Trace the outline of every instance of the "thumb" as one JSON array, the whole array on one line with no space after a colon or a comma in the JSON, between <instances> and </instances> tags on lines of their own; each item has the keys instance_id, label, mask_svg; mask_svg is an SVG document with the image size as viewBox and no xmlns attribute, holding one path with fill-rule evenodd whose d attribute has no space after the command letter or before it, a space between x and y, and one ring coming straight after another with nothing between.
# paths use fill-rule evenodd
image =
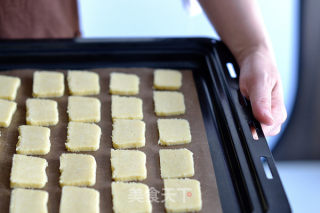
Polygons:
<instances>
[{"instance_id":1,"label":"thumb","mask_svg":"<svg viewBox=\"0 0 320 213\"><path fill-rule=\"evenodd\" d=\"M253 113L256 118L262 123L266 125L272 125L274 120L273 119L271 110L272 88L268 85L262 83L262 82L258 82L251 85L249 90L248 93L252 108Z\"/></svg>"}]
</instances>

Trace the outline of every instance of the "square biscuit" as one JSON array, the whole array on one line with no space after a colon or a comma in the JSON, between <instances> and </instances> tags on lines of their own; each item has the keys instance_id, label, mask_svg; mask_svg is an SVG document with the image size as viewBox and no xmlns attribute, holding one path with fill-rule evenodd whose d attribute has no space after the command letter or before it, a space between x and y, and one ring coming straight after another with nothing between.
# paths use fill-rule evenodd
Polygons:
<instances>
[{"instance_id":1,"label":"square biscuit","mask_svg":"<svg viewBox=\"0 0 320 213\"><path fill-rule=\"evenodd\" d=\"M157 116L165 116L180 115L185 113L185 108L184 97L182 93L178 92L158 91L154 91L153 95L155 108L155 112Z\"/></svg>"},{"instance_id":2,"label":"square biscuit","mask_svg":"<svg viewBox=\"0 0 320 213\"><path fill-rule=\"evenodd\" d=\"M164 90L177 90L181 88L182 84L182 73L176 70L164 69L156 69L154 73L154 87L155 89Z\"/></svg>"},{"instance_id":3,"label":"square biscuit","mask_svg":"<svg viewBox=\"0 0 320 213\"><path fill-rule=\"evenodd\" d=\"M1 75L0 76L0 98L3 99L12 100L10 101L15 100L18 89L20 87L21 83L21 82L20 78L16 77Z\"/></svg>"},{"instance_id":4,"label":"square biscuit","mask_svg":"<svg viewBox=\"0 0 320 213\"><path fill-rule=\"evenodd\" d=\"M201 211L202 207L202 200L201 195L200 182L196 180L192 179L164 179L165 202L165 206L166 212L178 213L183 212L192 212Z\"/></svg>"},{"instance_id":5,"label":"square biscuit","mask_svg":"<svg viewBox=\"0 0 320 213\"><path fill-rule=\"evenodd\" d=\"M116 148L137 148L145 146L145 124L143 121L139 120L134 120L116 119L113 124L112 137L113 147Z\"/></svg>"},{"instance_id":6,"label":"square biscuit","mask_svg":"<svg viewBox=\"0 0 320 213\"><path fill-rule=\"evenodd\" d=\"M193 153L187 149L183 148L184 149L162 149L159 151L160 161L161 174L161 178L165 179L166 178L177 178L192 177L194 174L194 168Z\"/></svg>"},{"instance_id":7,"label":"square biscuit","mask_svg":"<svg viewBox=\"0 0 320 213\"><path fill-rule=\"evenodd\" d=\"M58 111L57 102L53 100L39 99L27 99L26 104L26 123L29 125L48 126L57 124L59 120L59 116Z\"/></svg>"},{"instance_id":8,"label":"square biscuit","mask_svg":"<svg viewBox=\"0 0 320 213\"><path fill-rule=\"evenodd\" d=\"M23 155L18 154L14 154L13 157L11 172L10 181L10 185L13 189L14 187L27 188L43 188L47 182L48 181L46 173L46 168L48 164L46 160L42 158Z\"/></svg>"},{"instance_id":9,"label":"square biscuit","mask_svg":"<svg viewBox=\"0 0 320 213\"><path fill-rule=\"evenodd\" d=\"M111 73L110 76L110 86L109 91L111 94L124 95L135 95L139 93L139 83L140 81L138 76L134 74L116 73Z\"/></svg>"},{"instance_id":10,"label":"square biscuit","mask_svg":"<svg viewBox=\"0 0 320 213\"><path fill-rule=\"evenodd\" d=\"M143 152L136 150L117 150L111 149L111 163L112 175L112 179L118 181L138 181L143 180L147 178L146 160L146 156Z\"/></svg>"},{"instance_id":11,"label":"square biscuit","mask_svg":"<svg viewBox=\"0 0 320 213\"><path fill-rule=\"evenodd\" d=\"M142 101L140 98L130 97L124 97L112 95L112 102L111 107L112 115L112 119L143 119Z\"/></svg>"},{"instance_id":12,"label":"square biscuit","mask_svg":"<svg viewBox=\"0 0 320 213\"><path fill-rule=\"evenodd\" d=\"M188 121L184 119L158 119L157 124L158 124L159 138L159 144L168 146L171 145L185 144L190 143L192 138L191 135L190 130L190 126Z\"/></svg>"},{"instance_id":13,"label":"square biscuit","mask_svg":"<svg viewBox=\"0 0 320 213\"><path fill-rule=\"evenodd\" d=\"M0 127L9 127L11 123L12 119L13 116L17 108L17 104L15 102L6 100L1 100L0 98Z\"/></svg>"},{"instance_id":14,"label":"square biscuit","mask_svg":"<svg viewBox=\"0 0 320 213\"><path fill-rule=\"evenodd\" d=\"M33 77L33 97L42 97L40 98L47 97L59 97L63 96L65 87L64 84L64 74L59 72L47 71L35 71Z\"/></svg>"},{"instance_id":15,"label":"square biscuit","mask_svg":"<svg viewBox=\"0 0 320 213\"><path fill-rule=\"evenodd\" d=\"M67 186L62 187L62 192L60 204L60 208L59 212L62 213L98 213L100 212L100 208L99 204L100 202L100 194L97 190L83 187Z\"/></svg>"},{"instance_id":16,"label":"square biscuit","mask_svg":"<svg viewBox=\"0 0 320 213\"><path fill-rule=\"evenodd\" d=\"M91 97L70 96L68 99L68 111L69 119L70 121L81 122L99 122L100 120L100 113L101 103L99 99Z\"/></svg>"},{"instance_id":17,"label":"square biscuit","mask_svg":"<svg viewBox=\"0 0 320 213\"><path fill-rule=\"evenodd\" d=\"M95 159L93 156L85 154L67 154L65 153L60 156L60 170L61 174L59 182L61 186L67 186L65 185L76 186L91 186L95 185L96 179L96 167L97 167Z\"/></svg>"},{"instance_id":18,"label":"square biscuit","mask_svg":"<svg viewBox=\"0 0 320 213\"><path fill-rule=\"evenodd\" d=\"M137 183L129 182L131 183L119 182L112 182L111 186L112 192L113 209L114 213L122 213L126 212L135 213L151 213L152 211L152 207L150 199L149 187L146 185L141 183Z\"/></svg>"},{"instance_id":19,"label":"square biscuit","mask_svg":"<svg viewBox=\"0 0 320 213\"><path fill-rule=\"evenodd\" d=\"M16 188L11 191L10 206L10 213L47 213L48 211L47 205L48 201L48 196L49 198L48 192L42 190L24 189Z\"/></svg>"},{"instance_id":20,"label":"square biscuit","mask_svg":"<svg viewBox=\"0 0 320 213\"><path fill-rule=\"evenodd\" d=\"M50 129L46 127L34 126L23 125L18 127L19 131L18 142L16 148L16 150L18 154L32 155L44 155L49 153L50 149Z\"/></svg>"},{"instance_id":21,"label":"square biscuit","mask_svg":"<svg viewBox=\"0 0 320 213\"><path fill-rule=\"evenodd\" d=\"M68 126L68 130L67 143L65 144L68 151L76 152L83 151L95 151L99 149L101 133L101 130L99 126L95 124L76 122L69 122Z\"/></svg>"},{"instance_id":22,"label":"square biscuit","mask_svg":"<svg viewBox=\"0 0 320 213\"><path fill-rule=\"evenodd\" d=\"M69 70L68 73L67 79L68 83L69 91L71 95L96 95L100 93L100 89L99 76L97 73L93 72L76 70Z\"/></svg>"}]
</instances>

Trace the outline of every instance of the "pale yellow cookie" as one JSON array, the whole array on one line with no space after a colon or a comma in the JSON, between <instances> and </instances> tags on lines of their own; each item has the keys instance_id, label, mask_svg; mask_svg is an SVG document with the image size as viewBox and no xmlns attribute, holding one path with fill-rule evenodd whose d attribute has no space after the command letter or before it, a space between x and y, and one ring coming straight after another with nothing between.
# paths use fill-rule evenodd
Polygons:
<instances>
[{"instance_id":1,"label":"pale yellow cookie","mask_svg":"<svg viewBox=\"0 0 320 213\"><path fill-rule=\"evenodd\" d=\"M182 73L176 70L162 69L156 69L154 73L154 88L162 90L177 90L181 88L182 84Z\"/></svg>"},{"instance_id":2,"label":"pale yellow cookie","mask_svg":"<svg viewBox=\"0 0 320 213\"><path fill-rule=\"evenodd\" d=\"M3 75L0 75L0 98L2 99L15 100L18 89L20 86L21 82L20 78L16 77L7 76Z\"/></svg>"},{"instance_id":3,"label":"pale yellow cookie","mask_svg":"<svg viewBox=\"0 0 320 213\"><path fill-rule=\"evenodd\" d=\"M18 154L14 154L13 158L11 171L10 182L11 187L30 188L43 188L47 182L48 181L46 173L46 168L48 164L46 160L42 158L23 155Z\"/></svg>"},{"instance_id":4,"label":"pale yellow cookie","mask_svg":"<svg viewBox=\"0 0 320 213\"><path fill-rule=\"evenodd\" d=\"M65 153L60 156L60 170L61 174L59 182L61 186L69 185L74 186L92 186L95 184L96 180L96 162L94 157L90 155L84 154L67 154Z\"/></svg>"},{"instance_id":5,"label":"pale yellow cookie","mask_svg":"<svg viewBox=\"0 0 320 213\"><path fill-rule=\"evenodd\" d=\"M68 127L68 132L67 143L65 144L68 151L76 152L83 151L95 151L99 149L101 133L101 130L99 126L95 124L76 122L69 122Z\"/></svg>"},{"instance_id":6,"label":"pale yellow cookie","mask_svg":"<svg viewBox=\"0 0 320 213\"><path fill-rule=\"evenodd\" d=\"M16 148L17 154L36 155L44 155L50 152L50 129L45 127L23 125L19 127L19 133L18 142Z\"/></svg>"},{"instance_id":7,"label":"pale yellow cookie","mask_svg":"<svg viewBox=\"0 0 320 213\"><path fill-rule=\"evenodd\" d=\"M152 211L152 206L150 201L150 197L149 188L147 185L140 183L136 183L130 182L132 183L118 182L112 182L111 186L112 190L113 204L113 209L114 213L124 213L128 212L133 213L151 213Z\"/></svg>"},{"instance_id":8,"label":"pale yellow cookie","mask_svg":"<svg viewBox=\"0 0 320 213\"><path fill-rule=\"evenodd\" d=\"M70 121L81 122L99 122L100 120L100 112L101 104L100 100L96 98L88 97L70 96L68 99L68 111L69 119Z\"/></svg>"},{"instance_id":9,"label":"pale yellow cookie","mask_svg":"<svg viewBox=\"0 0 320 213\"><path fill-rule=\"evenodd\" d=\"M76 70L69 70L68 73L67 79L68 81L69 91L71 95L95 95L100 93L100 89L99 76L97 73L93 72Z\"/></svg>"},{"instance_id":10,"label":"pale yellow cookie","mask_svg":"<svg viewBox=\"0 0 320 213\"><path fill-rule=\"evenodd\" d=\"M59 116L58 111L57 102L53 100L39 99L27 99L26 104L26 123L30 125L48 126L57 124L59 120Z\"/></svg>"},{"instance_id":11,"label":"pale yellow cookie","mask_svg":"<svg viewBox=\"0 0 320 213\"><path fill-rule=\"evenodd\" d=\"M184 97L182 93L178 92L157 91L154 91L153 95L155 108L155 112L157 116L165 116L180 115L185 113L185 108Z\"/></svg>"},{"instance_id":12,"label":"pale yellow cookie","mask_svg":"<svg viewBox=\"0 0 320 213\"><path fill-rule=\"evenodd\" d=\"M187 149L183 148L184 149L161 149L159 152L160 160L161 176L163 179L168 178L177 178L192 177L194 174L194 168L193 153Z\"/></svg>"},{"instance_id":13,"label":"pale yellow cookie","mask_svg":"<svg viewBox=\"0 0 320 213\"><path fill-rule=\"evenodd\" d=\"M8 127L11 123L13 115L15 112L17 108L17 104L16 103L12 101L2 100L0 98L0 127Z\"/></svg>"},{"instance_id":14,"label":"pale yellow cookie","mask_svg":"<svg viewBox=\"0 0 320 213\"><path fill-rule=\"evenodd\" d=\"M145 146L145 124L142 120L138 120L137 120L116 119L113 124L112 139L114 148L136 148Z\"/></svg>"},{"instance_id":15,"label":"pale yellow cookie","mask_svg":"<svg viewBox=\"0 0 320 213\"><path fill-rule=\"evenodd\" d=\"M99 204L100 202L100 194L97 190L83 187L67 186L62 187L62 192L60 204L60 208L59 212L62 213L98 213L100 212L100 208Z\"/></svg>"},{"instance_id":16,"label":"pale yellow cookie","mask_svg":"<svg viewBox=\"0 0 320 213\"><path fill-rule=\"evenodd\" d=\"M140 81L138 76L134 74L116 73L111 73L110 76L110 82L109 91L111 94L126 95L135 95L139 93L139 83Z\"/></svg>"},{"instance_id":17,"label":"pale yellow cookie","mask_svg":"<svg viewBox=\"0 0 320 213\"><path fill-rule=\"evenodd\" d=\"M166 212L175 213L186 212L190 212L201 211L202 207L202 200L201 195L200 182L196 180L192 179L164 179L165 202L165 206Z\"/></svg>"},{"instance_id":18,"label":"pale yellow cookie","mask_svg":"<svg viewBox=\"0 0 320 213\"><path fill-rule=\"evenodd\" d=\"M23 189L17 188L11 191L10 206L10 213L47 213L48 211L47 205L48 201L48 192L40 190L27 189Z\"/></svg>"},{"instance_id":19,"label":"pale yellow cookie","mask_svg":"<svg viewBox=\"0 0 320 213\"><path fill-rule=\"evenodd\" d=\"M130 97L124 97L112 95L112 104L111 108L112 114L112 119L143 119L142 101L140 98Z\"/></svg>"},{"instance_id":20,"label":"pale yellow cookie","mask_svg":"<svg viewBox=\"0 0 320 213\"><path fill-rule=\"evenodd\" d=\"M59 97L63 96L65 87L64 84L64 74L59 72L45 71L35 71L33 77L33 97Z\"/></svg>"},{"instance_id":21,"label":"pale yellow cookie","mask_svg":"<svg viewBox=\"0 0 320 213\"><path fill-rule=\"evenodd\" d=\"M111 149L111 160L112 178L117 181L137 181L146 179L147 175L146 164L146 157L145 153L142 152L137 150L115 150Z\"/></svg>"},{"instance_id":22,"label":"pale yellow cookie","mask_svg":"<svg viewBox=\"0 0 320 213\"><path fill-rule=\"evenodd\" d=\"M166 146L173 145L184 144L192 142L191 141L191 136L189 123L187 120L181 119L158 119L157 123L158 125L159 137L159 141L158 143L162 145L168 145Z\"/></svg>"}]
</instances>

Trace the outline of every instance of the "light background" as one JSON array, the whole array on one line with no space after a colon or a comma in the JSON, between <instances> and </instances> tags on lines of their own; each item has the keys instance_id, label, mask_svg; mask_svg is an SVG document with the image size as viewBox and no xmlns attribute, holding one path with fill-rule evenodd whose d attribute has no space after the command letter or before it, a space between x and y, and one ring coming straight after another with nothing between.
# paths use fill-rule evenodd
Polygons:
<instances>
[{"instance_id":1,"label":"light background","mask_svg":"<svg viewBox=\"0 0 320 213\"><path fill-rule=\"evenodd\" d=\"M203 13L193 16L183 5L183 0L137 0L133 1L129 0L79 0L79 9L82 33L84 38L117 38L121 37L125 38L136 37L206 37L219 38ZM299 0L258 0L263 17L272 42L283 84L285 101L289 117L290 116L295 99L297 87L298 60L299 4ZM277 165L294 212L318 212L318 205L320 202L320 197L316 192L320 191L320 162L278 162ZM269 146L273 148L279 136L268 139Z\"/></svg>"}]
</instances>

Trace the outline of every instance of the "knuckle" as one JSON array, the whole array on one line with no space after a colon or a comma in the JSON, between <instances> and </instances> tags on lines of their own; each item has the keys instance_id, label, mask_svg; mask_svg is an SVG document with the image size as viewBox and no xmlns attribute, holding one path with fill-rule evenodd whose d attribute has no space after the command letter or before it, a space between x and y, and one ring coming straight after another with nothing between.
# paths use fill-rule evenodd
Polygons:
<instances>
[{"instance_id":1,"label":"knuckle","mask_svg":"<svg viewBox=\"0 0 320 213\"><path fill-rule=\"evenodd\" d=\"M248 84L252 87L250 88L255 87L259 85L260 87L260 85L264 85L264 81L263 83L260 78L263 77L256 74L254 74L249 76L248 76L246 80L247 80Z\"/></svg>"},{"instance_id":2,"label":"knuckle","mask_svg":"<svg viewBox=\"0 0 320 213\"><path fill-rule=\"evenodd\" d=\"M245 83L240 81L239 87L240 89L241 94L247 97L248 96L248 92L247 87Z\"/></svg>"},{"instance_id":3,"label":"knuckle","mask_svg":"<svg viewBox=\"0 0 320 213\"><path fill-rule=\"evenodd\" d=\"M263 96L259 96L257 97L252 97L251 101L256 107L260 109L259 111L262 112L262 110L268 110L271 106L271 100L267 97Z\"/></svg>"},{"instance_id":4,"label":"knuckle","mask_svg":"<svg viewBox=\"0 0 320 213\"><path fill-rule=\"evenodd\" d=\"M266 97L264 97L260 96L262 97L257 97L255 101L259 104L264 105L266 105L270 103L270 100Z\"/></svg>"},{"instance_id":5,"label":"knuckle","mask_svg":"<svg viewBox=\"0 0 320 213\"><path fill-rule=\"evenodd\" d=\"M275 86L275 79L274 75L271 74L267 72L262 72L261 77L261 81L265 87L270 88L271 91L271 86L272 88L274 84Z\"/></svg>"}]
</instances>

